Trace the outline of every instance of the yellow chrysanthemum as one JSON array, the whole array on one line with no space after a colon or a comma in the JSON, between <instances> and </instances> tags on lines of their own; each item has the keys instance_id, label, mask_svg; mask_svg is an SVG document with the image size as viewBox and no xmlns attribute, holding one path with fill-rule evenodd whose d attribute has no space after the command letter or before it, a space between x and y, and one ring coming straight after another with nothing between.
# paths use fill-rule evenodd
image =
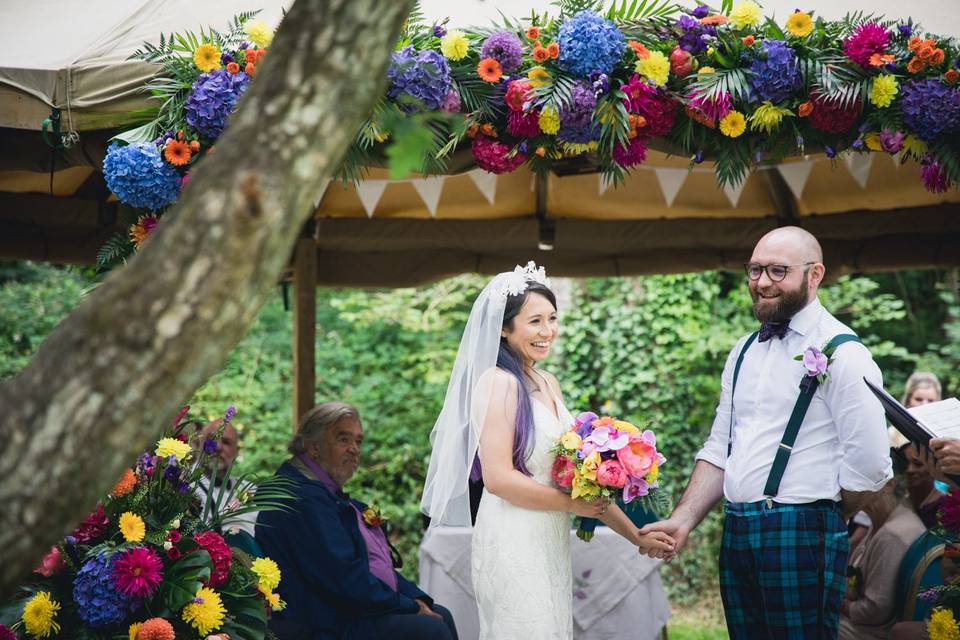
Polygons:
<instances>
[{"instance_id":1,"label":"yellow chrysanthemum","mask_svg":"<svg viewBox=\"0 0 960 640\"><path fill-rule=\"evenodd\" d=\"M764 101L749 118L751 130L759 130L769 134L778 128L784 116L792 116L792 113L787 109L775 106L769 101Z\"/></svg>"},{"instance_id":2,"label":"yellow chrysanthemum","mask_svg":"<svg viewBox=\"0 0 960 640\"><path fill-rule=\"evenodd\" d=\"M469 48L469 42L465 34L461 30L452 29L443 36L440 43L440 49L442 54L447 58L454 61L458 61L464 58L468 54Z\"/></svg>"},{"instance_id":3,"label":"yellow chrysanthemum","mask_svg":"<svg viewBox=\"0 0 960 640\"><path fill-rule=\"evenodd\" d=\"M279 594L262 588L263 587L258 587L259 591L261 592L272 611L280 611L284 609L286 605L286 603L280 599Z\"/></svg>"},{"instance_id":4,"label":"yellow chrysanthemum","mask_svg":"<svg viewBox=\"0 0 960 640\"><path fill-rule=\"evenodd\" d=\"M868 149L875 152L879 152L883 150L880 138L880 134L876 132L871 132L864 135L864 142Z\"/></svg>"},{"instance_id":5,"label":"yellow chrysanthemum","mask_svg":"<svg viewBox=\"0 0 960 640\"><path fill-rule=\"evenodd\" d=\"M582 442L582 437L574 431L568 431L561 436L560 443L567 451L576 451L580 446Z\"/></svg>"},{"instance_id":6,"label":"yellow chrysanthemum","mask_svg":"<svg viewBox=\"0 0 960 640\"><path fill-rule=\"evenodd\" d=\"M762 18L762 12L760 6L751 0L746 0L733 7L729 17L730 22L735 28L753 27L758 25Z\"/></svg>"},{"instance_id":7,"label":"yellow chrysanthemum","mask_svg":"<svg viewBox=\"0 0 960 640\"><path fill-rule=\"evenodd\" d=\"M541 112L538 120L539 126L542 132L549 135L554 135L559 131L560 123L559 114L553 108L545 107Z\"/></svg>"},{"instance_id":8,"label":"yellow chrysanthemum","mask_svg":"<svg viewBox=\"0 0 960 640\"><path fill-rule=\"evenodd\" d=\"M636 60L635 71L658 86L662 86L667 83L670 69L670 64L669 60L662 52L656 51L650 51L648 57Z\"/></svg>"},{"instance_id":9,"label":"yellow chrysanthemum","mask_svg":"<svg viewBox=\"0 0 960 640\"><path fill-rule=\"evenodd\" d=\"M46 591L40 591L25 605L22 618L25 629L31 635L37 638L45 638L60 631L60 626L56 621L56 616L61 604L51 598L51 594Z\"/></svg>"},{"instance_id":10,"label":"yellow chrysanthemum","mask_svg":"<svg viewBox=\"0 0 960 640\"><path fill-rule=\"evenodd\" d=\"M898 83L895 77L889 74L883 74L874 78L872 85L870 96L870 101L876 106L880 108L885 108L889 106L899 91Z\"/></svg>"},{"instance_id":11,"label":"yellow chrysanthemum","mask_svg":"<svg viewBox=\"0 0 960 640\"><path fill-rule=\"evenodd\" d=\"M221 68L221 52L213 44L205 43L198 46L193 53L193 61L201 72L209 72Z\"/></svg>"},{"instance_id":12,"label":"yellow chrysanthemum","mask_svg":"<svg viewBox=\"0 0 960 640\"><path fill-rule=\"evenodd\" d=\"M571 157L594 151L598 148L598 141L591 141L587 143L570 143L566 142L562 143L562 146L564 154Z\"/></svg>"},{"instance_id":13,"label":"yellow chrysanthemum","mask_svg":"<svg viewBox=\"0 0 960 640\"><path fill-rule=\"evenodd\" d=\"M145 524L142 518L137 514L130 512L124 512L120 517L118 525L121 533L127 542L139 542L143 540L145 535Z\"/></svg>"},{"instance_id":14,"label":"yellow chrysanthemum","mask_svg":"<svg viewBox=\"0 0 960 640\"><path fill-rule=\"evenodd\" d=\"M702 66L698 71L698 75L703 75L711 73L713 73L716 71L714 67L710 66Z\"/></svg>"},{"instance_id":15,"label":"yellow chrysanthemum","mask_svg":"<svg viewBox=\"0 0 960 640\"><path fill-rule=\"evenodd\" d=\"M198 590L195 599L185 606L182 613L182 619L196 629L200 635L204 636L220 628L224 619L225 611L220 595L214 590L205 587Z\"/></svg>"},{"instance_id":16,"label":"yellow chrysanthemum","mask_svg":"<svg viewBox=\"0 0 960 640\"><path fill-rule=\"evenodd\" d=\"M789 33L797 37L804 37L810 34L813 30L813 21L810 15L801 11L797 11L790 15L786 22L786 28Z\"/></svg>"},{"instance_id":17,"label":"yellow chrysanthemum","mask_svg":"<svg viewBox=\"0 0 960 640\"><path fill-rule=\"evenodd\" d=\"M261 589L272 590L277 588L281 579L281 572L276 562L269 558L258 558L251 563L251 570L258 576L258 585Z\"/></svg>"},{"instance_id":18,"label":"yellow chrysanthemum","mask_svg":"<svg viewBox=\"0 0 960 640\"><path fill-rule=\"evenodd\" d=\"M137 640L137 635L142 623L137 622L130 625L128 632L128 636L129 640Z\"/></svg>"},{"instance_id":19,"label":"yellow chrysanthemum","mask_svg":"<svg viewBox=\"0 0 960 640\"><path fill-rule=\"evenodd\" d=\"M927 630L928 634L930 640L960 640L960 630L951 610L947 609L937 608L933 610Z\"/></svg>"},{"instance_id":20,"label":"yellow chrysanthemum","mask_svg":"<svg viewBox=\"0 0 960 640\"><path fill-rule=\"evenodd\" d=\"M926 142L912 135L907 135L903 141L903 150L915 159L920 160L925 156L928 150L928 146Z\"/></svg>"},{"instance_id":21,"label":"yellow chrysanthemum","mask_svg":"<svg viewBox=\"0 0 960 640\"><path fill-rule=\"evenodd\" d=\"M154 454L162 458L167 458L172 455L175 456L178 462L184 460L190 451L190 445L177 439L167 437L159 440Z\"/></svg>"},{"instance_id":22,"label":"yellow chrysanthemum","mask_svg":"<svg viewBox=\"0 0 960 640\"><path fill-rule=\"evenodd\" d=\"M734 138L738 137L743 134L746 128L746 122L743 114L735 110L730 110L726 116L719 121L719 127L722 134L729 137Z\"/></svg>"},{"instance_id":23,"label":"yellow chrysanthemum","mask_svg":"<svg viewBox=\"0 0 960 640\"><path fill-rule=\"evenodd\" d=\"M262 20L247 22L245 26L245 31L250 41L260 48L265 48L269 46L272 41L273 35L273 30Z\"/></svg>"},{"instance_id":24,"label":"yellow chrysanthemum","mask_svg":"<svg viewBox=\"0 0 960 640\"><path fill-rule=\"evenodd\" d=\"M528 71L527 76L530 81L531 86L535 88L548 84L551 78L551 74L547 70L542 67L533 67Z\"/></svg>"}]
</instances>

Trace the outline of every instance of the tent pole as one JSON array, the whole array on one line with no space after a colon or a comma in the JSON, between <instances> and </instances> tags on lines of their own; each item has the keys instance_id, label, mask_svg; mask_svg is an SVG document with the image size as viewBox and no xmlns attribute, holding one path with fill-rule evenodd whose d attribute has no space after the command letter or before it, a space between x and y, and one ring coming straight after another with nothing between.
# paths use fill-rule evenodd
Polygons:
<instances>
[{"instance_id":1,"label":"tent pole","mask_svg":"<svg viewBox=\"0 0 960 640\"><path fill-rule=\"evenodd\" d=\"M293 371L294 379L293 408L293 432L297 429L301 417L315 405L316 369L315 349L316 333L317 250L316 241L313 236L313 226L312 221L305 226L303 234L295 246L293 271L294 291Z\"/></svg>"}]
</instances>

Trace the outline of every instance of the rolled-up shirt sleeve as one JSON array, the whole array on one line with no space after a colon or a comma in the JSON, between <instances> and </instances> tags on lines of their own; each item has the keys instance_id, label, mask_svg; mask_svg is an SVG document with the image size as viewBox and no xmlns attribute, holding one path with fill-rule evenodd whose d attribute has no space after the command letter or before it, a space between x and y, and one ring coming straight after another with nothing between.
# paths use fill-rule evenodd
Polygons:
<instances>
[{"instance_id":1,"label":"rolled-up shirt sleeve","mask_svg":"<svg viewBox=\"0 0 960 640\"><path fill-rule=\"evenodd\" d=\"M858 343L847 343L837 348L829 368L829 377L822 387L824 396L836 426L842 450L842 458L839 474L839 486L848 491L878 491L893 477L885 415L881 404L864 382L864 378L882 387L882 374L866 348Z\"/></svg>"},{"instance_id":2,"label":"rolled-up shirt sleeve","mask_svg":"<svg viewBox=\"0 0 960 640\"><path fill-rule=\"evenodd\" d=\"M730 431L732 407L731 402L731 393L735 363L746 338L742 338L728 356L721 377L721 391L714 421L709 435L702 448L696 455L696 460L703 460L721 469L725 469Z\"/></svg>"}]
</instances>

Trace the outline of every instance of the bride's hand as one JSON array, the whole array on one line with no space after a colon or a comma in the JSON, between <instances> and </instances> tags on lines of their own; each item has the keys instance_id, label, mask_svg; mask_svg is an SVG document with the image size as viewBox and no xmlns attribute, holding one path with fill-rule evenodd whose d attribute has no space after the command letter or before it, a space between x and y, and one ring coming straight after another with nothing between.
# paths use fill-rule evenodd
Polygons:
<instances>
[{"instance_id":1,"label":"bride's hand","mask_svg":"<svg viewBox=\"0 0 960 640\"><path fill-rule=\"evenodd\" d=\"M638 529L636 543L641 553L649 553L652 551L657 551L666 552L672 554L676 547L676 541L669 535L661 531L653 531L642 535Z\"/></svg>"},{"instance_id":2,"label":"bride's hand","mask_svg":"<svg viewBox=\"0 0 960 640\"><path fill-rule=\"evenodd\" d=\"M581 498L571 499L571 504L568 510L576 515L581 517L598 519L602 517L606 511L610 501L603 499L597 499L588 501Z\"/></svg>"}]
</instances>

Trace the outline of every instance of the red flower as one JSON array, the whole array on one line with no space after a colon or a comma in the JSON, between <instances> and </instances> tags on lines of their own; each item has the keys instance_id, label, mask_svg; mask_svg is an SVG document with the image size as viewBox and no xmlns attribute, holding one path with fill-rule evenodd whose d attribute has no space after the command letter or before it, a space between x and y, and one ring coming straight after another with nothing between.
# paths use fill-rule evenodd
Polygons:
<instances>
[{"instance_id":1,"label":"red flower","mask_svg":"<svg viewBox=\"0 0 960 640\"><path fill-rule=\"evenodd\" d=\"M207 586L211 588L217 588L226 583L232 560L232 551L221 536L215 532L209 531L194 535L194 539L199 546L208 552L212 560L213 566Z\"/></svg>"},{"instance_id":2,"label":"red flower","mask_svg":"<svg viewBox=\"0 0 960 640\"><path fill-rule=\"evenodd\" d=\"M174 546L167 550L166 553L169 559L174 561L179 559L182 555L179 549Z\"/></svg>"},{"instance_id":3,"label":"red flower","mask_svg":"<svg viewBox=\"0 0 960 640\"><path fill-rule=\"evenodd\" d=\"M119 592L131 596L145 598L150 596L162 580L162 561L154 550L144 547L136 547L128 550L115 560L113 568L113 575L115 586Z\"/></svg>"},{"instance_id":4,"label":"red flower","mask_svg":"<svg viewBox=\"0 0 960 640\"><path fill-rule=\"evenodd\" d=\"M36 573L48 578L61 572L65 567L65 563L58 546L52 546L49 552L43 558L40 565L33 571ZM0 640L2 640L2 636L0 636Z\"/></svg>"},{"instance_id":5,"label":"red flower","mask_svg":"<svg viewBox=\"0 0 960 640\"><path fill-rule=\"evenodd\" d=\"M813 128L830 133L844 133L848 131L857 123L860 112L860 104L855 100L844 106L839 100L830 101L821 96L818 92L814 91L809 97L813 105L813 111L808 115L809 123Z\"/></svg>"},{"instance_id":6,"label":"red flower","mask_svg":"<svg viewBox=\"0 0 960 640\"><path fill-rule=\"evenodd\" d=\"M85 544L97 540L105 534L110 521L105 514L103 505L98 505L97 509L89 514L80 524L71 535L76 539L76 544Z\"/></svg>"},{"instance_id":7,"label":"red flower","mask_svg":"<svg viewBox=\"0 0 960 640\"><path fill-rule=\"evenodd\" d=\"M180 531L175 529L171 529L167 535L167 540L173 544L177 544L181 539L181 535Z\"/></svg>"}]
</instances>

